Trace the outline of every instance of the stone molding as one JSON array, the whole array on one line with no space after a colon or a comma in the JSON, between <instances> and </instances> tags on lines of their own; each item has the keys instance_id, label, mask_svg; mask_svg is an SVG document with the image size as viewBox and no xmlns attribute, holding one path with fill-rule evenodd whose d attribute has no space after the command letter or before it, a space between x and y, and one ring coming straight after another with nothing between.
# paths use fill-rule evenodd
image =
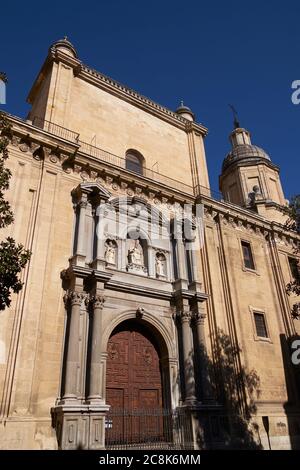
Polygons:
<instances>
[{"instance_id":1,"label":"stone molding","mask_svg":"<svg viewBox=\"0 0 300 470\"><path fill-rule=\"evenodd\" d=\"M273 231L276 244L291 249L295 248L296 244L300 239L299 235L293 234L278 223L269 221L247 209L232 205L226 202L215 200L206 196L195 197L191 194L188 199L178 191L165 188L163 184L154 181L150 186L148 181L133 182L126 174L115 174L115 170L110 168L105 162L94 162L92 157L88 156L75 155L76 150L80 152L79 145L70 143L56 144L61 139L56 136L50 136L41 129L33 127L27 123L12 117L8 116L13 125L8 137L12 146L17 148L25 155L29 155L37 161L43 160L47 163L61 168L65 173L81 179L82 182L99 184L114 196L140 197L151 204L164 206L178 214L182 211L182 204L199 202L204 205L204 217L207 222L220 223L225 227L232 228L265 238Z\"/></svg>"},{"instance_id":2,"label":"stone molding","mask_svg":"<svg viewBox=\"0 0 300 470\"><path fill-rule=\"evenodd\" d=\"M230 206L227 202L225 207L217 201L212 200L209 202L203 201L204 206L204 221L207 223L219 224L225 228L232 228L250 235L261 237L261 238L266 240L273 234L276 244L285 246L291 249L295 248L296 244L300 242L300 236L287 230L283 225L262 218L241 207L240 209L236 206Z\"/></svg>"}]
</instances>

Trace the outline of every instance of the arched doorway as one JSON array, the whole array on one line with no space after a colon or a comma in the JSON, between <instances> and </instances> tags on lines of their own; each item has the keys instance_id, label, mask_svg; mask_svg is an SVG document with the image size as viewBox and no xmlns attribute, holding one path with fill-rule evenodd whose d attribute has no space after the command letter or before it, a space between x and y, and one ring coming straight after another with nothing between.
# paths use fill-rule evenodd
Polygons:
<instances>
[{"instance_id":1,"label":"arched doorway","mask_svg":"<svg viewBox=\"0 0 300 470\"><path fill-rule=\"evenodd\" d=\"M164 370L166 361L162 361L163 350L152 331L141 322L133 320L127 320L118 326L113 332L108 342L107 352L106 383L106 403L111 406L106 425L106 443L111 444L124 444L160 441L165 440L165 409L168 401L166 395L166 374Z\"/></svg>"}]
</instances>

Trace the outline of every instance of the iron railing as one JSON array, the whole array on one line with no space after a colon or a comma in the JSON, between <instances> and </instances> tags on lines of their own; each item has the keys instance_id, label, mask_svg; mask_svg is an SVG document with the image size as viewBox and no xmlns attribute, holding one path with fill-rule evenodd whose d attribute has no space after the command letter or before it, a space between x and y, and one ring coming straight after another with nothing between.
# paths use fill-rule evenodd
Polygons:
<instances>
[{"instance_id":1,"label":"iron railing","mask_svg":"<svg viewBox=\"0 0 300 470\"><path fill-rule=\"evenodd\" d=\"M194 449L190 415L183 409L172 410L168 409L137 409L133 410L117 409L113 409L106 415L105 432L105 445L106 449L122 450L131 449Z\"/></svg>"},{"instance_id":2,"label":"iron railing","mask_svg":"<svg viewBox=\"0 0 300 470\"><path fill-rule=\"evenodd\" d=\"M64 139L75 143L78 143L79 137L79 133L77 133L73 131L52 122L46 120L39 117L34 117L32 121L33 125Z\"/></svg>"},{"instance_id":3,"label":"iron railing","mask_svg":"<svg viewBox=\"0 0 300 470\"><path fill-rule=\"evenodd\" d=\"M126 172L131 173L134 178L138 176L144 178L149 179L186 194L198 196L198 195L202 194L217 200L224 201L224 197L220 192L212 190L203 186L198 185L193 188L192 186L177 180L146 167L143 166L141 174L129 170L126 166L126 159L111 153L101 148L80 140L79 139L79 134L71 130L54 123L38 117L34 117L32 121L33 125L53 134L64 139L75 143L79 145L79 151L116 167L126 170Z\"/></svg>"},{"instance_id":4,"label":"iron railing","mask_svg":"<svg viewBox=\"0 0 300 470\"><path fill-rule=\"evenodd\" d=\"M136 178L137 174L126 167L126 159L122 157L113 154L101 148L80 140L79 139L79 134L71 130L36 116L32 120L33 125L64 139L76 143L80 145L80 152L84 153L116 167L125 169L127 172L131 173ZM151 169L143 167L141 177L155 181L168 187L177 190L186 194L193 194L193 188L192 186L169 177Z\"/></svg>"},{"instance_id":5,"label":"iron railing","mask_svg":"<svg viewBox=\"0 0 300 470\"><path fill-rule=\"evenodd\" d=\"M83 141L79 141L80 147L80 151L112 165L123 168L130 173L136 178L137 175L145 178L150 179L171 188L182 192L186 194L193 194L193 188L192 186L169 177L162 174L152 169L146 168L144 165L141 173L134 172L129 170L126 166L126 158L115 155L98 147L92 145Z\"/></svg>"}]
</instances>

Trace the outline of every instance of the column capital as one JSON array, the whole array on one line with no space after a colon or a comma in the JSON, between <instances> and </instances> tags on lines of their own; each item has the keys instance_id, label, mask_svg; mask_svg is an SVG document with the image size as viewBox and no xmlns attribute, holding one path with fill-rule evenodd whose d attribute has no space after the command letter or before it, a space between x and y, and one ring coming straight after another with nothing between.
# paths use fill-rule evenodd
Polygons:
<instances>
[{"instance_id":1,"label":"column capital","mask_svg":"<svg viewBox=\"0 0 300 470\"><path fill-rule=\"evenodd\" d=\"M173 317L174 319L182 322L189 321L192 319L192 312L188 309L181 309L183 310L178 310L174 312Z\"/></svg>"},{"instance_id":2,"label":"column capital","mask_svg":"<svg viewBox=\"0 0 300 470\"><path fill-rule=\"evenodd\" d=\"M74 305L78 305L80 306L83 301L87 298L87 294L83 292L71 291L67 291L69 292L66 292L63 298L66 308L70 303L72 307Z\"/></svg>"},{"instance_id":3,"label":"column capital","mask_svg":"<svg viewBox=\"0 0 300 470\"><path fill-rule=\"evenodd\" d=\"M204 310L201 309L200 311L197 310L192 312L192 316L193 320L197 323L204 324L205 320L207 316Z\"/></svg>"},{"instance_id":4,"label":"column capital","mask_svg":"<svg viewBox=\"0 0 300 470\"><path fill-rule=\"evenodd\" d=\"M87 200L85 200L81 199L78 203L78 205L80 208L84 208L84 210L87 206Z\"/></svg>"},{"instance_id":5,"label":"column capital","mask_svg":"<svg viewBox=\"0 0 300 470\"><path fill-rule=\"evenodd\" d=\"M106 299L105 298L102 294L95 294L97 295L92 295L89 299L89 301L93 308L94 309L98 308L103 309L104 304Z\"/></svg>"}]
</instances>

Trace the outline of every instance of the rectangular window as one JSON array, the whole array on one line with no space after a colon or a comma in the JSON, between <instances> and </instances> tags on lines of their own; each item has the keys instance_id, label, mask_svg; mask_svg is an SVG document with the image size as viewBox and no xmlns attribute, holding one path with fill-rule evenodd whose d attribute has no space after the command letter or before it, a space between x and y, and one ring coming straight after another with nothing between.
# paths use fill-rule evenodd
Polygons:
<instances>
[{"instance_id":1,"label":"rectangular window","mask_svg":"<svg viewBox=\"0 0 300 470\"><path fill-rule=\"evenodd\" d=\"M291 273L294 280L299 280L300 278L300 274L298 265L298 261L296 258L290 257L288 259Z\"/></svg>"},{"instance_id":2,"label":"rectangular window","mask_svg":"<svg viewBox=\"0 0 300 470\"><path fill-rule=\"evenodd\" d=\"M266 338L268 337L266 325L264 315L263 313L254 312L254 319L255 323L256 331L257 336L260 337Z\"/></svg>"},{"instance_id":3,"label":"rectangular window","mask_svg":"<svg viewBox=\"0 0 300 470\"><path fill-rule=\"evenodd\" d=\"M249 242L242 241L241 243L243 252L244 265L246 268L254 270L255 268L254 262L253 259L251 247Z\"/></svg>"}]
</instances>

